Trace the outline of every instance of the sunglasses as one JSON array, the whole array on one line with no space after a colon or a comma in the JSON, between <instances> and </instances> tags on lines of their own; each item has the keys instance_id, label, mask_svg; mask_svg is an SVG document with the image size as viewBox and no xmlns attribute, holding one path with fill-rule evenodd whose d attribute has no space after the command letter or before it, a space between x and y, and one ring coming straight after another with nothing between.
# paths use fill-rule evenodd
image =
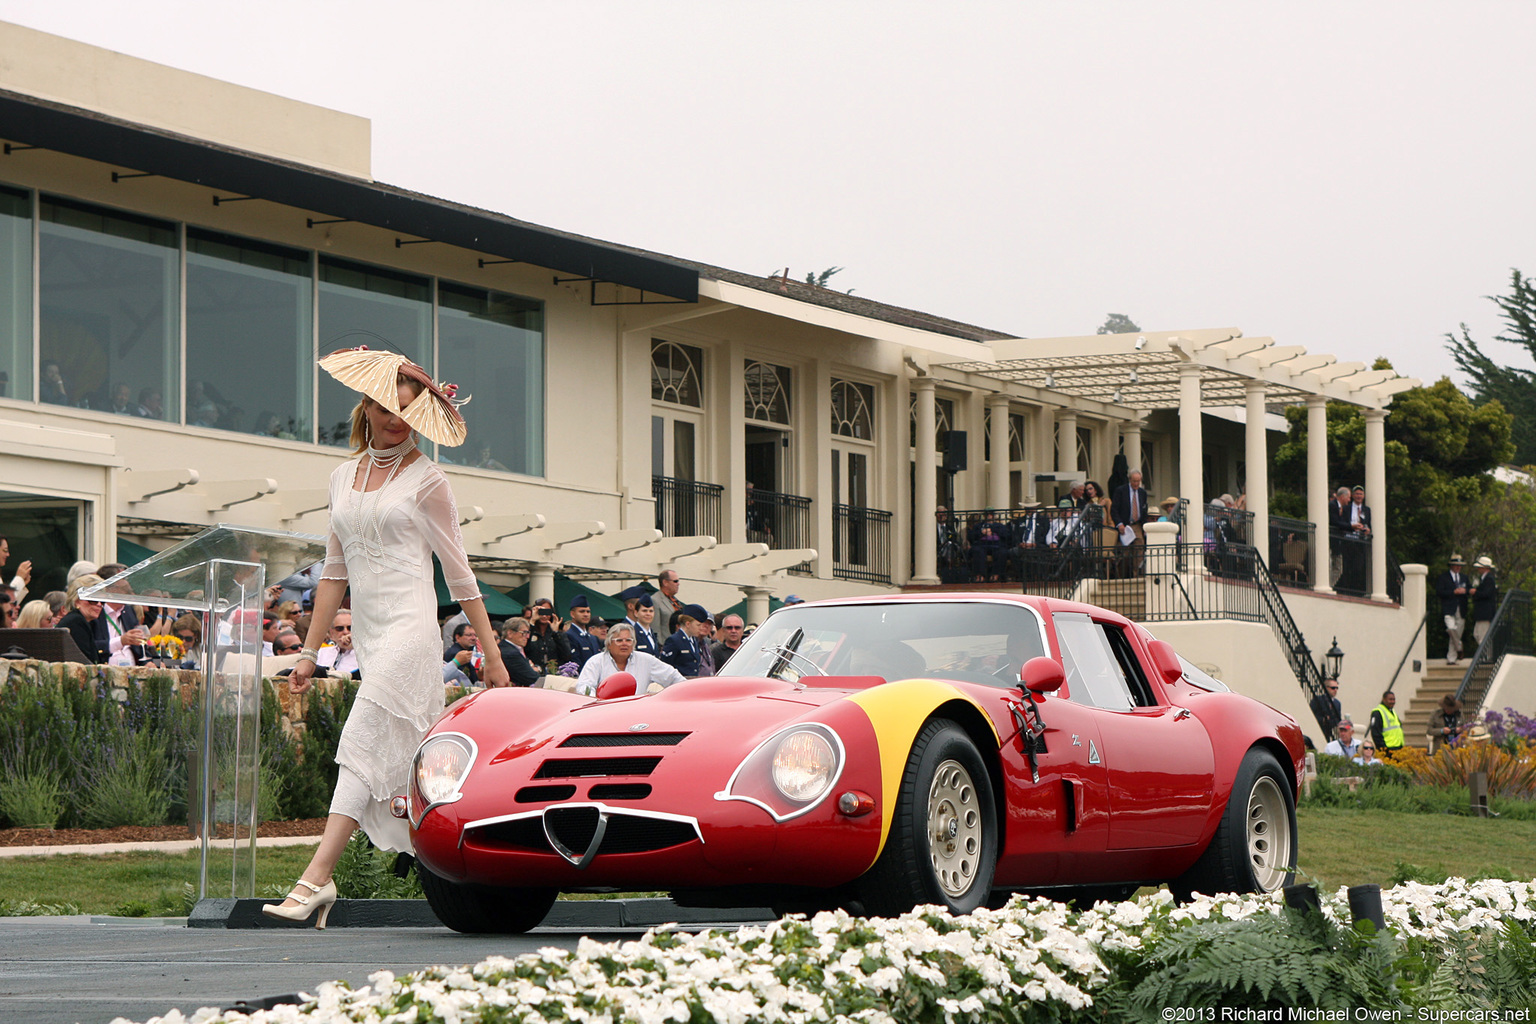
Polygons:
<instances>
[{"instance_id":1,"label":"sunglasses","mask_svg":"<svg viewBox=\"0 0 1536 1024\"><path fill-rule=\"evenodd\" d=\"M350 632L353 627L349 624L345 625L334 625L330 628L337 631L346 631Z\"/></svg>"},{"instance_id":2,"label":"sunglasses","mask_svg":"<svg viewBox=\"0 0 1536 1024\"><path fill-rule=\"evenodd\" d=\"M302 645L295 644L297 645L281 646L283 647L274 646L274 653L279 654L302 650Z\"/></svg>"}]
</instances>

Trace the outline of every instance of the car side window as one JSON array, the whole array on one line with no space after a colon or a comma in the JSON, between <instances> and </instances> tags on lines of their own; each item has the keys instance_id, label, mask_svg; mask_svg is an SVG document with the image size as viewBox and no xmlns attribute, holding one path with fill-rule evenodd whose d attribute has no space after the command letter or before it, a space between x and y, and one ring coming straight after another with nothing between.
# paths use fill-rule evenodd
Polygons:
<instances>
[{"instance_id":1,"label":"car side window","mask_svg":"<svg viewBox=\"0 0 1536 1024\"><path fill-rule=\"evenodd\" d=\"M1156 706L1157 702L1134 647L1122 627L1103 622L1100 626L1106 636L1123 676L1127 680L1134 705L1142 707Z\"/></svg>"},{"instance_id":2,"label":"car side window","mask_svg":"<svg viewBox=\"0 0 1536 1024\"><path fill-rule=\"evenodd\" d=\"M1087 615L1079 613L1057 613L1054 617L1057 638L1061 648L1069 700L1083 705L1124 712L1135 706L1130 686L1104 630Z\"/></svg>"}]
</instances>

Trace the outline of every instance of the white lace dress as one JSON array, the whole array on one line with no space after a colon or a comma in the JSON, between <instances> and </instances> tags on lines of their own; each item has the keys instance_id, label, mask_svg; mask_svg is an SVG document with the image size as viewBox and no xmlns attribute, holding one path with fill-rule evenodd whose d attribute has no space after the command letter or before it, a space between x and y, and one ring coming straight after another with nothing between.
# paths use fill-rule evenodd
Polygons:
<instances>
[{"instance_id":1,"label":"white lace dress","mask_svg":"<svg viewBox=\"0 0 1536 1024\"><path fill-rule=\"evenodd\" d=\"M344 768L332 810L355 817L374 844L381 849L410 852L408 825L390 813L391 798L405 793L413 755L426 732L443 712L442 647L438 635L432 554L438 555L452 599L461 602L481 597L465 555L456 504L449 483L435 463L423 456L404 468L378 492L366 493L353 489L360 459L349 460L333 472L330 483L330 531L322 579L344 579L350 583L354 646L363 680L341 736L335 761ZM355 781L360 779L367 792L364 799Z\"/></svg>"}]
</instances>

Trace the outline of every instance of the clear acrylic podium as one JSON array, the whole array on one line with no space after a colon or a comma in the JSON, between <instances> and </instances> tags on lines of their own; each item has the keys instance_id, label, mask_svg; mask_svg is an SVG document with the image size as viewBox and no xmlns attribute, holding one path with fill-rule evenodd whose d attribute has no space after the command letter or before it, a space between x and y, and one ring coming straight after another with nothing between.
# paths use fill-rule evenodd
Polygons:
<instances>
[{"instance_id":1,"label":"clear acrylic podium","mask_svg":"<svg viewBox=\"0 0 1536 1024\"><path fill-rule=\"evenodd\" d=\"M259 783L262 629L266 581L282 579L324 558L325 540L319 536L218 525L156 555L81 593L82 597L114 603L167 607L199 613L202 619L201 682L197 707L201 723L197 770L190 775L188 799L191 820L201 842L198 898L255 896L255 848ZM220 826L227 826L228 837L219 838ZM230 889L222 890L226 875Z\"/></svg>"}]
</instances>

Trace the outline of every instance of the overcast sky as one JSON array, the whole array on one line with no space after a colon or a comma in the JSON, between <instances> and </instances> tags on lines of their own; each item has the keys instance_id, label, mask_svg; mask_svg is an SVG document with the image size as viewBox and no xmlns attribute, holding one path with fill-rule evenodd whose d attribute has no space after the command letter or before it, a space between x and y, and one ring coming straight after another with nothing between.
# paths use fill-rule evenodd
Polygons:
<instances>
[{"instance_id":1,"label":"overcast sky","mask_svg":"<svg viewBox=\"0 0 1536 1024\"><path fill-rule=\"evenodd\" d=\"M674 2L265 0L241 4L155 0L0 0L0 18L185 69L371 118L376 179L552 226L753 273L847 267L831 283L859 294L1027 337L1092 334L1110 312L1125 313L1149 331L1223 326L1359 361L1387 355L1401 373L1430 380L1454 371L1442 338L1464 320L1481 341L1499 330L1489 295L1505 291L1511 266L1536 275L1535 2L1131 3ZM1530 360L1513 347L1488 346L1522 367Z\"/></svg>"}]
</instances>

